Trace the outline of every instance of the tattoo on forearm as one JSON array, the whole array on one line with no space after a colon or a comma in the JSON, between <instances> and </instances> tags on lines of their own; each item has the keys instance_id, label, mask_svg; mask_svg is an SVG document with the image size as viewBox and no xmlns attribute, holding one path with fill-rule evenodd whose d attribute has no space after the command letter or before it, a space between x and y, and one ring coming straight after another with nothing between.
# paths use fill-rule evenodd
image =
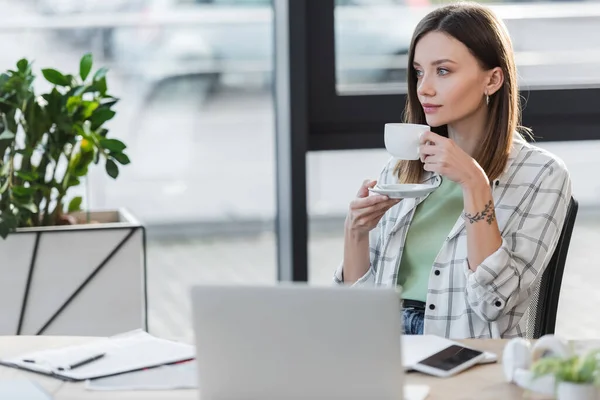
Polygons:
<instances>
[{"instance_id":1,"label":"tattoo on forearm","mask_svg":"<svg viewBox=\"0 0 600 400\"><path fill-rule=\"evenodd\" d=\"M485 207L483 211L479 212L474 215L467 213L464 214L466 219L472 224L476 222L484 220L490 225L494 222L496 218L492 199Z\"/></svg>"}]
</instances>

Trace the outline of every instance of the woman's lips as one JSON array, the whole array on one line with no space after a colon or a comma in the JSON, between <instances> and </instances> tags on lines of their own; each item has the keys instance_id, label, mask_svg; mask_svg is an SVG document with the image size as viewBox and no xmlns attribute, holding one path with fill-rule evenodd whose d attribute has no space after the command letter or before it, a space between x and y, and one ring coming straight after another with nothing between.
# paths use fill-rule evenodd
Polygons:
<instances>
[{"instance_id":1,"label":"woman's lips","mask_svg":"<svg viewBox=\"0 0 600 400\"><path fill-rule=\"evenodd\" d=\"M425 114L431 114L437 112L441 106L442 105L440 105L425 103L426 104L422 104Z\"/></svg>"}]
</instances>

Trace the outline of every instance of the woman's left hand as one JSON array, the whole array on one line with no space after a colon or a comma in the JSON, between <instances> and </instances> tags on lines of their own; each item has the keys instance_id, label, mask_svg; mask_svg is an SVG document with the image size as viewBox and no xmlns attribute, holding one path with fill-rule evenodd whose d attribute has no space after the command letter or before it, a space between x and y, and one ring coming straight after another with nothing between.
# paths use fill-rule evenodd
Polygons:
<instances>
[{"instance_id":1,"label":"woman's left hand","mask_svg":"<svg viewBox=\"0 0 600 400\"><path fill-rule=\"evenodd\" d=\"M485 182L489 185L489 181L486 174L476 160L460 148L453 140L439 135L433 132L428 131L423 134L421 138L420 149L420 158L424 165L424 169L427 171L435 172L465 187L474 184Z\"/></svg>"}]
</instances>

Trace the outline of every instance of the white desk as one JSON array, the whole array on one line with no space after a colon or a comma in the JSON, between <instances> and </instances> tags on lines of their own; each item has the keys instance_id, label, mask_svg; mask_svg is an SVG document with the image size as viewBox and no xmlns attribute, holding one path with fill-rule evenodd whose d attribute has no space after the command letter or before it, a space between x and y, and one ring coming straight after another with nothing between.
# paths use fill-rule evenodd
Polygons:
<instances>
[{"instance_id":1,"label":"white desk","mask_svg":"<svg viewBox=\"0 0 600 400\"><path fill-rule=\"evenodd\" d=\"M521 389L504 381L500 363L477 366L453 378L443 379L433 377L414 372L407 375L407 383L430 385L431 391L428 399L435 400L439 399L450 400L483 400L500 399L504 400L519 399L547 399L547 398L524 393ZM165 400L200 400L196 390L111 392L86 391L83 383L63 382L59 380L41 375L8 367L0 366L0 379L22 378L36 381L58 400ZM29 351L83 343L96 339L91 337L16 336L0 337L0 356L5 357L17 355ZM505 340L467 340L466 342L479 349L496 352L500 357Z\"/></svg>"}]
</instances>

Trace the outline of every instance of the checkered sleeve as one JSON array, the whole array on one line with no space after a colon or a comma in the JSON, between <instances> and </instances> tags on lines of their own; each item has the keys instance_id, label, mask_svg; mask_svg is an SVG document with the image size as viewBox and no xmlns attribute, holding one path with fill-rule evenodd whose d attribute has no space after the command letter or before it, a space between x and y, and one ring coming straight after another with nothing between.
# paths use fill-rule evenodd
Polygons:
<instances>
[{"instance_id":1,"label":"checkered sleeve","mask_svg":"<svg viewBox=\"0 0 600 400\"><path fill-rule=\"evenodd\" d=\"M467 281L465 292L468 303L479 317L488 322L493 321L511 312L517 304L527 298L526 294L546 267L558 242L571 196L571 183L568 172L560 160L553 159L538 165L539 171L533 182L525 182L521 185L527 188L521 201L515 207L512 220L502 234L502 243L500 248L488 257L473 271L469 268L468 261L463 262ZM521 168L533 168L530 164Z\"/></svg>"},{"instance_id":2,"label":"checkered sleeve","mask_svg":"<svg viewBox=\"0 0 600 400\"><path fill-rule=\"evenodd\" d=\"M382 225L384 224L385 216L378 222L376 227L370 231L369 236L370 265L368 271L351 286L366 286L375 284L376 270L382 249ZM394 159L390 158L389 160L381 171L378 179L378 183L395 183L394 171L395 163ZM335 284L343 284L343 261L335 271L333 280Z\"/></svg>"}]
</instances>

